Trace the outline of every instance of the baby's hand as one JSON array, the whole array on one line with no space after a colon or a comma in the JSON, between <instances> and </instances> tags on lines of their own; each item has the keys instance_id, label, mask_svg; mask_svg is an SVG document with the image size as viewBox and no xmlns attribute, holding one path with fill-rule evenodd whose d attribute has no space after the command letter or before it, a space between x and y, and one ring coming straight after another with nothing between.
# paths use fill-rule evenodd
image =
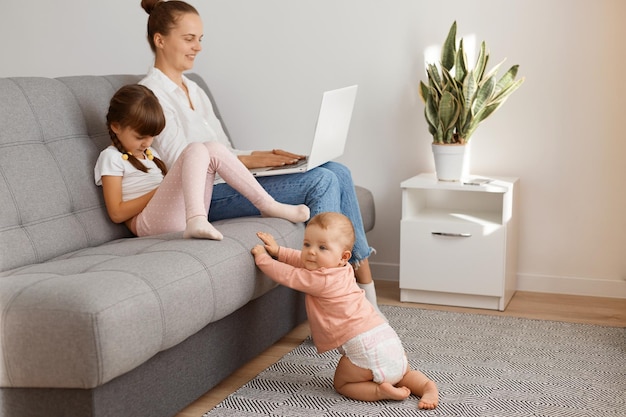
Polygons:
<instances>
[{"instance_id":1,"label":"baby's hand","mask_svg":"<svg viewBox=\"0 0 626 417\"><path fill-rule=\"evenodd\" d=\"M264 243L264 248L271 257L277 258L279 250L279 246L272 235L268 233L262 232L258 232L257 235Z\"/></svg>"},{"instance_id":2,"label":"baby's hand","mask_svg":"<svg viewBox=\"0 0 626 417\"><path fill-rule=\"evenodd\" d=\"M267 252L264 246L259 244L257 244L251 249L251 253L255 256L267 253Z\"/></svg>"}]
</instances>

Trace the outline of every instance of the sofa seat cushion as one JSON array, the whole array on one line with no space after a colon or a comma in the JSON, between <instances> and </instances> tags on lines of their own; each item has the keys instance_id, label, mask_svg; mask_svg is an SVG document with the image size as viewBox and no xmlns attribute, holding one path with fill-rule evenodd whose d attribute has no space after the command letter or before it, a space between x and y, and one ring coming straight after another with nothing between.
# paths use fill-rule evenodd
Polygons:
<instances>
[{"instance_id":1,"label":"sofa seat cushion","mask_svg":"<svg viewBox=\"0 0 626 417\"><path fill-rule=\"evenodd\" d=\"M272 288L276 285L257 271L249 249L258 242L255 232L264 230L274 234L281 245L299 247L303 236L303 225L272 218L251 217L214 222L225 237L223 241L181 239L181 233L142 238L121 239L96 247L80 250L46 262L0 273L0 314L2 355L0 366L0 387L19 387L94 388L138 366L157 353L174 346L212 322L221 319Z\"/></svg>"}]
</instances>

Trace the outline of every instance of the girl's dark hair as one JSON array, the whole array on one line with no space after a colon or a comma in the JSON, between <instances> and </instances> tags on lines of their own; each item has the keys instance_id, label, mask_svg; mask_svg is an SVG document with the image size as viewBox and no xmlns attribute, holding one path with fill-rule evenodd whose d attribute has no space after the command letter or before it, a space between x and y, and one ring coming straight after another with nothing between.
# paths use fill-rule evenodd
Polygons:
<instances>
[{"instance_id":1,"label":"girl's dark hair","mask_svg":"<svg viewBox=\"0 0 626 417\"><path fill-rule=\"evenodd\" d=\"M136 168L144 172L148 171L145 165L124 148L111 127L112 124L117 124L121 128L130 128L142 136L155 136L161 133L165 126L165 117L161 106L157 98L149 88L138 84L132 84L121 87L114 95L111 99L106 119L109 134L114 145L123 155L127 155L129 162ZM164 176L167 172L166 165L159 159L154 156L153 160Z\"/></svg>"},{"instance_id":2,"label":"girl's dark hair","mask_svg":"<svg viewBox=\"0 0 626 417\"><path fill-rule=\"evenodd\" d=\"M179 18L184 14L191 13L199 15L195 7L183 1L177 0L166 1L160 0L141 0L141 6L149 15L147 26L147 35L148 41L153 52L156 52L156 47L154 43L154 36L157 32L167 37L171 29L175 27Z\"/></svg>"}]
</instances>

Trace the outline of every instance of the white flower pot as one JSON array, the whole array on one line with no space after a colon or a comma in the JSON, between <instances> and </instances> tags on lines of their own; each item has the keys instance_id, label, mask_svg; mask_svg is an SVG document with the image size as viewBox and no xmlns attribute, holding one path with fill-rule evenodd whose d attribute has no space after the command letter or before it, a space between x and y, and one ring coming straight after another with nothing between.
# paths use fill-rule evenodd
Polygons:
<instances>
[{"instance_id":1,"label":"white flower pot","mask_svg":"<svg viewBox=\"0 0 626 417\"><path fill-rule=\"evenodd\" d=\"M461 144L434 144L433 142L432 147L437 178L441 181L460 181L469 176L470 154L470 149L469 144L459 145Z\"/></svg>"}]
</instances>

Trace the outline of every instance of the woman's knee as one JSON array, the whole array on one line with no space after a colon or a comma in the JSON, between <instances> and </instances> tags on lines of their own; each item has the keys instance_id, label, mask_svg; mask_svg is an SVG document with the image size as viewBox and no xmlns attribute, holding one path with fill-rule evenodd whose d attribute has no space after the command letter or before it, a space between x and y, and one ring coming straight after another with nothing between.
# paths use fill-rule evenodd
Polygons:
<instances>
[{"instance_id":1,"label":"woman's knee","mask_svg":"<svg viewBox=\"0 0 626 417\"><path fill-rule=\"evenodd\" d=\"M336 174L332 171L322 167L319 167L315 169L307 172L307 175L313 180L316 187L317 188L325 190L331 188L339 188L339 180Z\"/></svg>"},{"instance_id":2,"label":"woman's knee","mask_svg":"<svg viewBox=\"0 0 626 417\"><path fill-rule=\"evenodd\" d=\"M340 163L331 161L323 165L324 168L331 172L342 182L346 180L352 182L352 175L350 169L346 166Z\"/></svg>"}]
</instances>

